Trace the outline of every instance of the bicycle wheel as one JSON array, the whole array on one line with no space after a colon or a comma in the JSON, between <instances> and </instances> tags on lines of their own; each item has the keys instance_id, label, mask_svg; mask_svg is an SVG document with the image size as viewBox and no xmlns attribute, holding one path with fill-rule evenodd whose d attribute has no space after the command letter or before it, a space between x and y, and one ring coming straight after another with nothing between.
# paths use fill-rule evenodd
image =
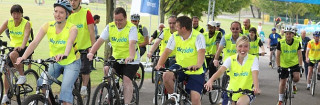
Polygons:
<instances>
[{"instance_id":1,"label":"bicycle wheel","mask_svg":"<svg viewBox=\"0 0 320 105\"><path fill-rule=\"evenodd\" d=\"M134 87L133 91L132 102L131 100L132 105L139 105L139 89L135 81L132 81L133 87Z\"/></svg>"},{"instance_id":2,"label":"bicycle wheel","mask_svg":"<svg viewBox=\"0 0 320 105\"><path fill-rule=\"evenodd\" d=\"M272 55L272 66L271 64L273 70L274 67L275 69L275 64L276 66L275 61L275 51Z\"/></svg>"},{"instance_id":3,"label":"bicycle wheel","mask_svg":"<svg viewBox=\"0 0 320 105\"><path fill-rule=\"evenodd\" d=\"M74 88L72 92L73 96L73 105L83 105L82 97L81 96L79 92L79 90L75 89Z\"/></svg>"},{"instance_id":4,"label":"bicycle wheel","mask_svg":"<svg viewBox=\"0 0 320 105\"><path fill-rule=\"evenodd\" d=\"M162 78L159 74L156 75L159 75L157 79L156 78L155 87L154 100L154 104L157 105L162 105L162 102L163 104L166 98L165 91L165 90Z\"/></svg>"},{"instance_id":5,"label":"bicycle wheel","mask_svg":"<svg viewBox=\"0 0 320 105\"><path fill-rule=\"evenodd\" d=\"M171 99L167 100L162 104L165 105L175 105L175 101Z\"/></svg>"},{"instance_id":6,"label":"bicycle wheel","mask_svg":"<svg viewBox=\"0 0 320 105\"><path fill-rule=\"evenodd\" d=\"M2 73L0 73L0 99L4 98L3 97L4 85L3 84Z\"/></svg>"},{"instance_id":7,"label":"bicycle wheel","mask_svg":"<svg viewBox=\"0 0 320 105\"><path fill-rule=\"evenodd\" d=\"M20 90L20 94L24 94L24 97L26 97L26 93L33 94L35 94L35 91L32 90L36 90L37 85L37 81L39 77L38 73L34 70L32 69L28 69L28 70L24 72L24 76L25 75L27 80L25 84L23 85L22 86L22 90Z\"/></svg>"},{"instance_id":8,"label":"bicycle wheel","mask_svg":"<svg viewBox=\"0 0 320 105\"><path fill-rule=\"evenodd\" d=\"M145 71L144 72L144 67L141 62L140 64L139 62L139 68L136 74L136 76L134 80L138 86L139 90L140 90L143 84L144 79L144 75Z\"/></svg>"},{"instance_id":9,"label":"bicycle wheel","mask_svg":"<svg viewBox=\"0 0 320 105\"><path fill-rule=\"evenodd\" d=\"M311 82L311 87L310 92L311 90L311 95L314 96L316 84L317 78L317 68L316 66L313 70L313 72Z\"/></svg>"},{"instance_id":10,"label":"bicycle wheel","mask_svg":"<svg viewBox=\"0 0 320 105\"><path fill-rule=\"evenodd\" d=\"M219 97L221 93L219 90L213 90L209 92L209 100L211 104L216 104L218 102L219 98ZM214 81L214 85L220 86L220 79L218 79Z\"/></svg>"},{"instance_id":11,"label":"bicycle wheel","mask_svg":"<svg viewBox=\"0 0 320 105\"><path fill-rule=\"evenodd\" d=\"M287 80L289 81L287 89L288 88L289 89L288 92L288 105L291 105L292 101L292 96L293 88L292 79ZM289 77L290 77L290 76L289 75Z\"/></svg>"},{"instance_id":12,"label":"bicycle wheel","mask_svg":"<svg viewBox=\"0 0 320 105\"><path fill-rule=\"evenodd\" d=\"M45 103L45 99L43 95L37 94L33 94L35 95L31 95L25 99L22 103L22 105L44 105Z\"/></svg>"},{"instance_id":13,"label":"bicycle wheel","mask_svg":"<svg viewBox=\"0 0 320 105\"><path fill-rule=\"evenodd\" d=\"M111 86L108 83L104 82L99 84L94 92L93 96L92 103L91 105L113 105L113 98Z\"/></svg>"},{"instance_id":14,"label":"bicycle wheel","mask_svg":"<svg viewBox=\"0 0 320 105\"><path fill-rule=\"evenodd\" d=\"M157 64L157 59L155 59L153 60L152 69L152 83L156 83L155 82L157 78L156 75L157 77L157 72L155 71L155 67Z\"/></svg>"}]
</instances>

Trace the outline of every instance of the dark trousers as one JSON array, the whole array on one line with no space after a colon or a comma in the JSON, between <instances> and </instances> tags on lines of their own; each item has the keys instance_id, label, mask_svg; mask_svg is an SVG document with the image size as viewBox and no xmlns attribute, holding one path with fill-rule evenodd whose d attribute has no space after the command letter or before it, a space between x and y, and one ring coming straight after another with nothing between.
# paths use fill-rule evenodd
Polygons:
<instances>
[{"instance_id":1,"label":"dark trousers","mask_svg":"<svg viewBox=\"0 0 320 105\"><path fill-rule=\"evenodd\" d=\"M307 64L305 55L306 51L302 51L302 55L304 64L304 70L306 79L307 79L308 71L308 62Z\"/></svg>"}]
</instances>

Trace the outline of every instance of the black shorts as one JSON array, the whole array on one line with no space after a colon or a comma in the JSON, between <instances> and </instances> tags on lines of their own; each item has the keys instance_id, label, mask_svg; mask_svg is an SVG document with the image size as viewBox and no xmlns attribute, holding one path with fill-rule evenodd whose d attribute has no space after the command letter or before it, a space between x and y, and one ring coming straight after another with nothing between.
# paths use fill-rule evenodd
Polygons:
<instances>
[{"instance_id":1,"label":"black shorts","mask_svg":"<svg viewBox=\"0 0 320 105\"><path fill-rule=\"evenodd\" d=\"M279 78L284 79L288 78L289 74L288 68L282 68L282 69L279 75ZM300 72L300 67L297 65L291 67L290 68L292 72L290 73L296 72ZM293 75L292 73L291 75Z\"/></svg>"},{"instance_id":2,"label":"black shorts","mask_svg":"<svg viewBox=\"0 0 320 105\"><path fill-rule=\"evenodd\" d=\"M89 59L87 57L88 49L86 50L79 50L80 54L81 54L80 57L81 61L81 65L80 74L89 74L91 72L91 68L93 61L89 61Z\"/></svg>"},{"instance_id":3,"label":"black shorts","mask_svg":"<svg viewBox=\"0 0 320 105\"><path fill-rule=\"evenodd\" d=\"M309 61L308 66L314 67L315 64L311 62L310 63Z\"/></svg>"},{"instance_id":4,"label":"black shorts","mask_svg":"<svg viewBox=\"0 0 320 105\"><path fill-rule=\"evenodd\" d=\"M17 51L19 55L19 57L22 57L24 53L27 48L26 46L25 48L19 51ZM7 59L9 67L14 67L12 62L9 56L9 54L7 58ZM30 56L29 55L27 59L31 59L31 57L33 53L32 51L32 54ZM12 51L9 53L10 54Z\"/></svg>"},{"instance_id":5,"label":"black shorts","mask_svg":"<svg viewBox=\"0 0 320 105\"><path fill-rule=\"evenodd\" d=\"M128 77L132 80L133 80L134 76L135 78L136 73L139 68L139 64L125 64L113 63L113 65L109 63L105 63L105 66L110 66L112 65L116 72L118 74L123 76L124 75ZM113 58L112 56L111 60Z\"/></svg>"},{"instance_id":6,"label":"black shorts","mask_svg":"<svg viewBox=\"0 0 320 105\"><path fill-rule=\"evenodd\" d=\"M270 47L270 51L275 51L277 47L277 45L271 45Z\"/></svg>"}]
</instances>

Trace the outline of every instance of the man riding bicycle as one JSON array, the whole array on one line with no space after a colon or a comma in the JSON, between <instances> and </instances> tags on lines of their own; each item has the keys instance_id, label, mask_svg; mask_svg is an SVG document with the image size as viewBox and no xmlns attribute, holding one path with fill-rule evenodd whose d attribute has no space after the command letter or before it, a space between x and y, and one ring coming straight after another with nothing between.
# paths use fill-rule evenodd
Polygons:
<instances>
[{"instance_id":1,"label":"man riding bicycle","mask_svg":"<svg viewBox=\"0 0 320 105\"><path fill-rule=\"evenodd\" d=\"M315 64L313 63L316 63L312 60L320 60L320 45L319 43L320 31L316 31L313 33L313 37L314 39L308 42L306 54L305 57L306 55L306 62L307 62L309 66L308 67L307 84L307 90L311 89L310 88L311 79L313 71L313 68ZM318 75L319 77L319 73L318 71ZM319 61L318 66L320 63ZM318 70L319 72L319 67Z\"/></svg>"},{"instance_id":2,"label":"man riding bicycle","mask_svg":"<svg viewBox=\"0 0 320 105\"><path fill-rule=\"evenodd\" d=\"M137 27L138 31L138 42L137 42L139 46L140 52L140 56L141 56L145 53L146 49L146 45L148 44L148 33L147 28L140 24L139 25L140 21L140 15L138 14L134 14L132 15L131 16L131 23L133 24Z\"/></svg>"},{"instance_id":3,"label":"man riding bicycle","mask_svg":"<svg viewBox=\"0 0 320 105\"><path fill-rule=\"evenodd\" d=\"M187 76L188 78L186 88L185 88L188 93L191 94L191 99L192 105L200 105L201 103L201 98L200 97L204 82L204 75L203 66L205 55L205 43L205 39L203 35L199 32L193 29L192 28L192 21L189 17L185 16L180 16L182 17L177 18L177 21L176 26L177 32L172 35L169 40L166 48L164 52L161 56L156 67L157 71L158 70L163 67L163 65L171 52L176 49L176 59L177 63L169 68L173 69L177 69L178 66L186 67L190 70L187 71L178 73L179 77L179 81L182 82ZM169 94L173 94L174 78L174 73L170 72L167 72L167 75L163 75L163 82L164 80L165 87Z\"/></svg>"},{"instance_id":4,"label":"man riding bicycle","mask_svg":"<svg viewBox=\"0 0 320 105\"><path fill-rule=\"evenodd\" d=\"M268 46L267 48L270 48L270 60L269 64L270 68L272 65L271 61L272 63L272 56L275 52L277 45L279 39L280 41L281 37L277 32L276 34L276 28L272 28L272 33L269 35Z\"/></svg>"},{"instance_id":5,"label":"man riding bicycle","mask_svg":"<svg viewBox=\"0 0 320 105\"><path fill-rule=\"evenodd\" d=\"M133 91L133 86L132 81L136 73L139 68L140 56L137 43L138 39L138 32L136 26L129 21L127 21L127 17L126 12L123 7L119 7L114 10L114 22L109 23L104 30L100 36L100 38L94 44L87 56L89 60L92 60L94 55L101 45L107 40L109 40L113 49L112 52L112 57L116 59L125 59L125 64L121 64L117 63L113 65L114 68L117 74L122 75L123 75L124 93L124 103L127 105L131 103ZM106 64L104 68L105 74L106 76L108 73L113 71L108 71L110 67L111 64Z\"/></svg>"},{"instance_id":6,"label":"man riding bicycle","mask_svg":"<svg viewBox=\"0 0 320 105\"><path fill-rule=\"evenodd\" d=\"M282 40L279 41L277 47L276 62L278 66L278 71L280 80L279 87L279 98L278 105L282 105L283 98L284 94L284 91L286 87L286 82L289 75L288 67L289 68L291 68L291 72L293 76L293 82L294 82L293 86L293 90L294 94L296 93L297 89L295 84L300 80L300 70L302 67L302 60L301 45L298 39L293 38L294 36L294 29L292 29L289 25L285 30L286 35L285 36L286 38Z\"/></svg>"}]
</instances>

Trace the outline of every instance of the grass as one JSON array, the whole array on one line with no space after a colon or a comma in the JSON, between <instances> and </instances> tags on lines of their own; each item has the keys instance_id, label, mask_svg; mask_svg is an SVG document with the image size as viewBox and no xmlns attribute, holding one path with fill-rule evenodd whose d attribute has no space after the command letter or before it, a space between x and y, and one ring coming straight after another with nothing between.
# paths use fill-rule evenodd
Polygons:
<instances>
[{"instance_id":1,"label":"grass","mask_svg":"<svg viewBox=\"0 0 320 105\"><path fill-rule=\"evenodd\" d=\"M54 20L53 15L53 3L57 0L46 0L44 5L40 5L40 6L34 3L34 0L1 0L0 3L0 16L1 16L0 20L0 24L1 24L12 16L10 14L10 9L13 4L19 4L23 7L24 11L24 16L29 16L33 25L32 27L36 36L39 30L42 25L49 21L53 21ZM88 5L81 5L84 7L90 8L91 11L93 15L97 14L101 16L100 22L101 23L97 25L98 27L99 33L101 33L107 23L106 22L105 14L106 14L105 4L102 4L92 3ZM49 56L48 42L47 38L44 38L40 43L38 47L35 49L35 53L33 55L33 59L48 58ZM103 75L102 68L103 70L103 64L101 63L97 63L96 70L92 72L91 73L92 86L94 87L96 86L101 82ZM147 30L152 34L153 31L157 29L158 25L158 17L156 16L151 16L151 19L150 18L149 16L142 16L141 19L141 24L145 25L148 29L150 29L149 26L150 19L151 21L151 29L152 30ZM230 28L229 30L230 24L235 20L227 19L217 18L215 19L219 21L222 23L221 27L227 32L225 33L230 33ZM264 30L266 35L267 35L271 33L271 31L272 25L265 24L264 26L263 24L263 32ZM98 51L98 56L103 56L104 52L104 48L100 48ZM253 25L257 27L259 19L251 19ZM206 21L200 22L200 26L206 27ZM144 78L151 78L151 73L146 73L146 77ZM146 61L146 53L143 57L142 61ZM7 37L3 37L2 41L3 40L9 41ZM206 16L202 16L202 20L206 20ZM166 20L165 19L165 24L168 28L168 24ZM6 36L5 33L1 33L2 36ZM32 65L33 69L37 69L34 65L33 67ZM244 19L241 19L241 24L243 20ZM59 86L57 86L52 87L55 88ZM130 16L129 13L128 11L128 16Z\"/></svg>"}]
</instances>

